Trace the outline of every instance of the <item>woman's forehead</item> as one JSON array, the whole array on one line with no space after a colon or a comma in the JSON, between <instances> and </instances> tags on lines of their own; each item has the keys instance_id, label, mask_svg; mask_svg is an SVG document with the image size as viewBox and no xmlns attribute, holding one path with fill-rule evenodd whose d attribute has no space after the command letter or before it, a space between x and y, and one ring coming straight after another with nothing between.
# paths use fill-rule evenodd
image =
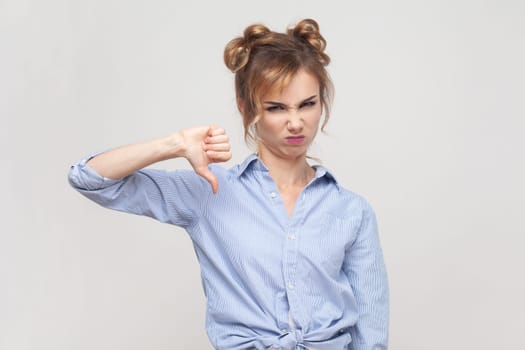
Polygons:
<instances>
[{"instance_id":1,"label":"woman's forehead","mask_svg":"<svg viewBox=\"0 0 525 350\"><path fill-rule=\"evenodd\" d=\"M270 88L268 92L262 96L262 101L269 101L288 103L294 103L299 102L319 94L320 86L317 77L310 73L304 70L299 70L298 72L288 77L284 77Z\"/></svg>"}]
</instances>

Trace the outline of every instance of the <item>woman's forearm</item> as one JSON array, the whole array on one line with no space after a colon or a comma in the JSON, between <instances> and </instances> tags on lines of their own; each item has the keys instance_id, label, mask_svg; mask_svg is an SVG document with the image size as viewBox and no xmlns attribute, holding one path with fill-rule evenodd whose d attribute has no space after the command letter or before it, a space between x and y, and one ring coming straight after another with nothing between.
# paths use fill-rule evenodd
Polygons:
<instances>
[{"instance_id":1,"label":"woman's forearm","mask_svg":"<svg viewBox=\"0 0 525 350\"><path fill-rule=\"evenodd\" d=\"M184 129L165 137L119 147L100 154L89 160L87 165L102 176L111 179L120 179L154 163L165 160L180 157L186 158L196 172L210 183L215 194L219 188L215 175L211 173L207 166L211 163L226 162L231 158L230 143L224 129L216 126L199 126Z\"/></svg>"},{"instance_id":2,"label":"woman's forearm","mask_svg":"<svg viewBox=\"0 0 525 350\"><path fill-rule=\"evenodd\" d=\"M184 144L179 134L177 133L172 135L143 142L123 146L112 149L100 154L89 160L87 164L99 174L107 178L114 179L119 179L129 175L141 169L157 162L173 158L184 156Z\"/></svg>"}]
</instances>

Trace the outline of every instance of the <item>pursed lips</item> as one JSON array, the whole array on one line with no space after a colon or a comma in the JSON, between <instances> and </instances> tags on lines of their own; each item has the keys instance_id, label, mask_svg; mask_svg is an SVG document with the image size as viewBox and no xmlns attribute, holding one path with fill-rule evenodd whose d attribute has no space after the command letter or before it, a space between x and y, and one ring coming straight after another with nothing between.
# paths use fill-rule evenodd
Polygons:
<instances>
[{"instance_id":1,"label":"pursed lips","mask_svg":"<svg viewBox=\"0 0 525 350\"><path fill-rule=\"evenodd\" d=\"M303 142L305 138L305 136L301 135L297 136L292 136L286 137L287 142L293 144L299 144Z\"/></svg>"}]
</instances>

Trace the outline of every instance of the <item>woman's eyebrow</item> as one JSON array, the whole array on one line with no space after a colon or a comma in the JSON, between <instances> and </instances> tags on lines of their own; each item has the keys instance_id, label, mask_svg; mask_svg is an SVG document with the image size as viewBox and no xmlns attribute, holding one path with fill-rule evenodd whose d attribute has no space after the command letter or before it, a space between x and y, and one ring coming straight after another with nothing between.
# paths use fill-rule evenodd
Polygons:
<instances>
[{"instance_id":1,"label":"woman's eyebrow","mask_svg":"<svg viewBox=\"0 0 525 350\"><path fill-rule=\"evenodd\" d=\"M307 102L311 100L316 98L317 96L318 95L313 95L309 97L301 102L302 103Z\"/></svg>"},{"instance_id":2,"label":"woman's eyebrow","mask_svg":"<svg viewBox=\"0 0 525 350\"><path fill-rule=\"evenodd\" d=\"M281 106L285 106L285 104L280 102L272 101L263 101L264 104L268 104Z\"/></svg>"},{"instance_id":3,"label":"woman's eyebrow","mask_svg":"<svg viewBox=\"0 0 525 350\"><path fill-rule=\"evenodd\" d=\"M287 106L284 103L275 101L263 101L263 103L268 104L282 106ZM303 103L308 102L317 97L317 95L313 95L309 97L300 102L299 105L301 105Z\"/></svg>"}]
</instances>

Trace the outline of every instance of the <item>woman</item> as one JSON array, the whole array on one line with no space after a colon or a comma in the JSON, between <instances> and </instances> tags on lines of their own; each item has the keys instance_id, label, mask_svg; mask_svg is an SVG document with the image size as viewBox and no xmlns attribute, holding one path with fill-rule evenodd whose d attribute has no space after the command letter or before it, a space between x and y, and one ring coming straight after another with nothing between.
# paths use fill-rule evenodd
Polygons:
<instances>
[{"instance_id":1,"label":"woman","mask_svg":"<svg viewBox=\"0 0 525 350\"><path fill-rule=\"evenodd\" d=\"M342 188L328 170L321 166L309 166L306 155L320 125L324 126L329 116L331 83L325 68L330 59L324 51L326 43L315 20L305 19L285 33L273 32L261 24L247 27L243 36L233 39L225 48L224 57L227 67L235 73L235 85L239 111L243 117L246 138L257 145L257 152L235 167L226 170L214 164L229 160L231 155L228 137L222 128L214 126L194 127L157 139L121 147L84 159L70 169L70 182L81 193L105 207L150 217L185 228L192 240L200 263L204 290L207 300L207 334L216 349L387 349L388 297L387 280L373 211L363 198ZM190 163L194 170L163 171L144 168L159 161L184 156Z\"/></svg>"}]
</instances>

